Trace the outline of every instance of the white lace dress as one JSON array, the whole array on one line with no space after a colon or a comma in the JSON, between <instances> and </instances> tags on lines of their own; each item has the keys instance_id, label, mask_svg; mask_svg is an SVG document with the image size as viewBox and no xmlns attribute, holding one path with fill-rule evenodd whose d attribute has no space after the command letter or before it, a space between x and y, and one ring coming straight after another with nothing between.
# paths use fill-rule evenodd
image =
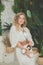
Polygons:
<instances>
[{"instance_id":1,"label":"white lace dress","mask_svg":"<svg viewBox=\"0 0 43 65\"><path fill-rule=\"evenodd\" d=\"M17 43L17 42L21 41L26 40L26 39L22 31L23 30L16 31L16 30L15 26L12 26L10 30L10 42L12 47L16 48L15 52L16 50L16 56L19 63L19 65L35 65L35 60L34 56L30 58L25 55L24 56L21 52L21 49L16 47ZM26 36L28 39L28 40L32 41L32 45L34 45L34 43L32 39L32 37L29 30L25 27L26 28L24 28L26 32Z\"/></svg>"}]
</instances>

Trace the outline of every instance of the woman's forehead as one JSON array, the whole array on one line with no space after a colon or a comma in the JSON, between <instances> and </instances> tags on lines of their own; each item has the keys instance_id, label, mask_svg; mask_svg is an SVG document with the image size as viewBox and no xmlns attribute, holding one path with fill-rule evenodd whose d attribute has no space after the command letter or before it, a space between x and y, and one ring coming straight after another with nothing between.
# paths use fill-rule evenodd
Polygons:
<instances>
[{"instance_id":1,"label":"woman's forehead","mask_svg":"<svg viewBox=\"0 0 43 65\"><path fill-rule=\"evenodd\" d=\"M18 16L24 18L26 17L23 15Z\"/></svg>"}]
</instances>

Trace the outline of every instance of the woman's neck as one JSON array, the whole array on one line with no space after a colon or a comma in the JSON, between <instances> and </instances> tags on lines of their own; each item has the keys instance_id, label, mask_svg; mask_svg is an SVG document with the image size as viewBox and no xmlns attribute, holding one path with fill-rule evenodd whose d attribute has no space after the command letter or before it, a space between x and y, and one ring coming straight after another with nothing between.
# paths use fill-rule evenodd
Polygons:
<instances>
[{"instance_id":1,"label":"woman's neck","mask_svg":"<svg viewBox=\"0 0 43 65\"><path fill-rule=\"evenodd\" d=\"M22 28L20 24L19 27L20 30Z\"/></svg>"}]
</instances>

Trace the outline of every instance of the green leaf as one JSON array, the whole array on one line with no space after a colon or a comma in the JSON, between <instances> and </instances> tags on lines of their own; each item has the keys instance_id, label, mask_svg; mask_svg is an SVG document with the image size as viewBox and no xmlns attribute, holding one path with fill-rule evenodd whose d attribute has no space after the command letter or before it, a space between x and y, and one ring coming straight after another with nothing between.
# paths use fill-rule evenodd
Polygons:
<instances>
[{"instance_id":1,"label":"green leaf","mask_svg":"<svg viewBox=\"0 0 43 65\"><path fill-rule=\"evenodd\" d=\"M33 20L33 24L38 25L42 25L42 23L35 12L32 11L32 17L34 21Z\"/></svg>"},{"instance_id":2,"label":"green leaf","mask_svg":"<svg viewBox=\"0 0 43 65\"><path fill-rule=\"evenodd\" d=\"M30 10L27 10L27 15L30 19L31 18L31 14Z\"/></svg>"}]
</instances>

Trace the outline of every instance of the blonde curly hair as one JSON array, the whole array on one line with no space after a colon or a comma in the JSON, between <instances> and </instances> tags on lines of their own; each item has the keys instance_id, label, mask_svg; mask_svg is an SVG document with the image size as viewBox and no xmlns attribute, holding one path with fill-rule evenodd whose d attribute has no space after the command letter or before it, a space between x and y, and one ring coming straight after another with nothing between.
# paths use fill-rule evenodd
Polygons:
<instances>
[{"instance_id":1,"label":"blonde curly hair","mask_svg":"<svg viewBox=\"0 0 43 65\"><path fill-rule=\"evenodd\" d=\"M25 27L27 24L27 20L25 14L22 12L18 13L17 13L14 18L13 25L15 25L17 30L20 30L18 28L19 24L18 26L18 20L20 15L24 15L24 19L25 17L24 22L22 25L22 27Z\"/></svg>"}]
</instances>

